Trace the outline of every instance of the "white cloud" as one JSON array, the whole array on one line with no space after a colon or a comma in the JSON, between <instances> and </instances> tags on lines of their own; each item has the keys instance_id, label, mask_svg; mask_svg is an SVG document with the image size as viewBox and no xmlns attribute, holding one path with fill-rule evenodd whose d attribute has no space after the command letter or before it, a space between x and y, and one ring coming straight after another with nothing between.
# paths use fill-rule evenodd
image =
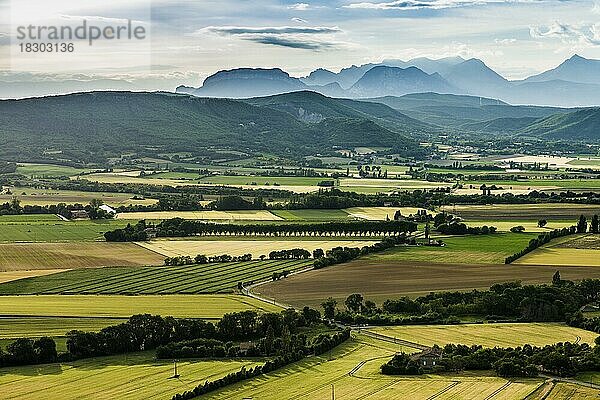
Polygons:
<instances>
[{"instance_id":1,"label":"white cloud","mask_svg":"<svg viewBox=\"0 0 600 400\"><path fill-rule=\"evenodd\" d=\"M496 44L503 45L510 45L516 43L517 43L517 39L513 38L509 38L501 39L496 38L494 41Z\"/></svg>"},{"instance_id":2,"label":"white cloud","mask_svg":"<svg viewBox=\"0 0 600 400\"><path fill-rule=\"evenodd\" d=\"M231 26L211 26L200 29L192 34L194 36L200 36L208 34L215 34L221 36L231 36L244 40L262 44L296 49L317 50L344 48L351 46L351 44L333 40L332 41L331 36L343 32L337 27L284 26L278 27L253 27Z\"/></svg>"},{"instance_id":3,"label":"white cloud","mask_svg":"<svg viewBox=\"0 0 600 400\"><path fill-rule=\"evenodd\" d=\"M304 19L295 17L290 19L294 22L301 23L305 24L309 22L308 21Z\"/></svg>"},{"instance_id":4,"label":"white cloud","mask_svg":"<svg viewBox=\"0 0 600 400\"><path fill-rule=\"evenodd\" d=\"M462 7L477 5L511 3L530 3L541 2L545 0L394 0L396 1L382 2L366 2L354 3L344 6L344 8L357 9L388 10L408 10L431 9L442 9Z\"/></svg>"},{"instance_id":5,"label":"white cloud","mask_svg":"<svg viewBox=\"0 0 600 400\"><path fill-rule=\"evenodd\" d=\"M582 47L596 46L600 46L600 24L580 25L573 25L556 21L549 26L542 26L530 27L530 37L537 39L557 39L565 44Z\"/></svg>"},{"instance_id":6,"label":"white cloud","mask_svg":"<svg viewBox=\"0 0 600 400\"><path fill-rule=\"evenodd\" d=\"M306 3L296 3L294 4L287 7L287 8L292 10L301 11L305 11L309 9L310 7L310 5Z\"/></svg>"}]
</instances>

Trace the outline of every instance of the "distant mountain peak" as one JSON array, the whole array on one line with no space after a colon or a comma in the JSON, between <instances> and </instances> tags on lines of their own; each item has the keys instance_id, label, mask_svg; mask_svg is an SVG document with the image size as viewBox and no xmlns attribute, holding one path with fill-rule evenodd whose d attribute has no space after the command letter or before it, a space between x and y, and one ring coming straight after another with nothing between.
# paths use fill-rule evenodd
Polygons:
<instances>
[{"instance_id":1,"label":"distant mountain peak","mask_svg":"<svg viewBox=\"0 0 600 400\"><path fill-rule=\"evenodd\" d=\"M579 54L575 54L572 56L567 60L565 61L590 61L590 60L586 58L579 55Z\"/></svg>"}]
</instances>

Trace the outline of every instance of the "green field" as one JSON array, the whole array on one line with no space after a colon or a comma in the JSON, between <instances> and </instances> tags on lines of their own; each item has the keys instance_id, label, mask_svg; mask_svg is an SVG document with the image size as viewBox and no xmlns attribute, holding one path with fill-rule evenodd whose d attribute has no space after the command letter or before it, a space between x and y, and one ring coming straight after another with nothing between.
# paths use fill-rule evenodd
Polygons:
<instances>
[{"instance_id":1,"label":"green field","mask_svg":"<svg viewBox=\"0 0 600 400\"><path fill-rule=\"evenodd\" d=\"M67 271L62 273L30 278L0 284L0 294L190 294L231 292L237 288L238 282L260 281L270 279L273 273L280 273L285 270L293 272L310 267L312 260L257 260L257 261L211 264L176 267L122 268L109 268Z\"/></svg>"},{"instance_id":2,"label":"green field","mask_svg":"<svg viewBox=\"0 0 600 400\"><path fill-rule=\"evenodd\" d=\"M447 344L481 345L485 347L514 347L526 344L541 346L568 341L573 343L579 341L583 343L593 344L597 334L593 332L571 327L564 324L552 323L502 323L500 324L480 324L446 325L401 326L391 327L378 327L369 330L383 335L429 346L436 344L440 346Z\"/></svg>"},{"instance_id":3,"label":"green field","mask_svg":"<svg viewBox=\"0 0 600 400\"><path fill-rule=\"evenodd\" d=\"M457 215L469 221L525 221L537 223L539 219L546 219L550 224L562 221L569 221L574 225L581 214L588 216L595 214L600 213L600 206L596 205L561 203L555 204L506 204L484 205L466 205L444 206L440 209L452 214Z\"/></svg>"},{"instance_id":4,"label":"green field","mask_svg":"<svg viewBox=\"0 0 600 400\"><path fill-rule=\"evenodd\" d=\"M330 210L312 209L303 209L299 210L273 210L272 213L285 220L292 221L317 221L340 220L348 219L351 217L343 210L338 210L334 209Z\"/></svg>"},{"instance_id":5,"label":"green field","mask_svg":"<svg viewBox=\"0 0 600 400\"><path fill-rule=\"evenodd\" d=\"M179 379L169 379L173 374L173 364L171 360L156 361L152 352L88 359L62 364L51 364L40 366L0 368L0 399L38 399L42 398L48 400L111 399L170 399L173 394L192 389L200 382L217 379L231 372L236 372L243 366L250 368L261 363L261 360L182 361L178 363L178 371L181 375Z\"/></svg>"},{"instance_id":6,"label":"green field","mask_svg":"<svg viewBox=\"0 0 600 400\"><path fill-rule=\"evenodd\" d=\"M90 332L97 331L105 327L118 324L126 321L126 319L112 318L91 318L37 317L0 317L0 347L4 348L15 339L25 337L30 338L51 337L55 340L58 351L66 351L66 339L65 334L71 330L78 330Z\"/></svg>"},{"instance_id":7,"label":"green field","mask_svg":"<svg viewBox=\"0 0 600 400\"><path fill-rule=\"evenodd\" d=\"M329 354L322 356L308 358L260 378L231 385L216 392L203 396L207 399L253 399L270 400L293 399L332 399L332 386L337 400L354 400L359 399L382 400L425 399L431 398L483 400L495 393L494 399L514 400L524 398L541 384L541 380L533 379L508 381L485 373L468 373L456 375L425 375L417 377L385 376L379 373L379 367L397 351L412 351L393 344L374 340L358 335Z\"/></svg>"},{"instance_id":8,"label":"green field","mask_svg":"<svg viewBox=\"0 0 600 400\"><path fill-rule=\"evenodd\" d=\"M268 185L277 186L275 185L286 186L315 186L320 182L327 180L331 180L331 178L321 177L281 177L259 176L222 176L213 176L200 179L198 182L202 184L234 185L236 186L249 185L259 185L263 186Z\"/></svg>"},{"instance_id":9,"label":"green field","mask_svg":"<svg viewBox=\"0 0 600 400\"><path fill-rule=\"evenodd\" d=\"M0 215L0 224L3 225L9 223L25 223L25 224L38 222L37 223L53 222L62 221L57 215L53 214L26 214L22 215Z\"/></svg>"},{"instance_id":10,"label":"green field","mask_svg":"<svg viewBox=\"0 0 600 400\"><path fill-rule=\"evenodd\" d=\"M487 235L475 235L440 237L446 245L442 247L432 247L428 246L408 247L400 246L382 253L368 255L364 260L391 261L415 261L433 263L450 263L473 264L481 263L494 264L503 264L505 258L525 248L531 239L537 237L537 234L525 233L520 234L508 233L498 233Z\"/></svg>"},{"instance_id":11,"label":"green field","mask_svg":"<svg viewBox=\"0 0 600 400\"><path fill-rule=\"evenodd\" d=\"M46 336L51 337L57 337L64 336L69 330L98 331L107 326L114 325L125 321L125 319L108 318L63 318L59 317L55 318L51 317L22 317L18 318L0 317L0 339L11 339L24 337L35 338Z\"/></svg>"},{"instance_id":12,"label":"green field","mask_svg":"<svg viewBox=\"0 0 600 400\"><path fill-rule=\"evenodd\" d=\"M127 221L110 220L96 221L87 220L77 221L63 221L54 216L43 215L39 216L16 216L0 217L0 242L51 242L74 241L88 241L103 240L103 236L104 232L127 226Z\"/></svg>"},{"instance_id":13,"label":"green field","mask_svg":"<svg viewBox=\"0 0 600 400\"><path fill-rule=\"evenodd\" d=\"M248 297L232 295L187 295L167 296L151 295L129 296L109 295L101 296L79 295L68 296L54 295L45 296L0 296L0 317L86 317L109 318L127 318L133 315L142 313L183 318L219 319L226 313L248 310L255 310L268 312L281 310L277 307Z\"/></svg>"},{"instance_id":14,"label":"green field","mask_svg":"<svg viewBox=\"0 0 600 400\"><path fill-rule=\"evenodd\" d=\"M514 264L523 265L539 265L574 266L579 266L600 267L600 235L586 234L588 235L571 235L566 237L555 239L546 245L542 246L514 261Z\"/></svg>"},{"instance_id":15,"label":"green field","mask_svg":"<svg viewBox=\"0 0 600 400\"><path fill-rule=\"evenodd\" d=\"M0 271L54 270L59 269L96 268L106 266L133 266L162 265L165 257L132 243L86 242L69 242L61 243L53 242L51 243L0 243Z\"/></svg>"},{"instance_id":16,"label":"green field","mask_svg":"<svg viewBox=\"0 0 600 400\"><path fill-rule=\"evenodd\" d=\"M89 169L84 169L66 166L46 164L22 163L18 164L16 173L31 177L42 178L54 178L58 177L79 175L79 174L90 171Z\"/></svg>"},{"instance_id":17,"label":"green field","mask_svg":"<svg viewBox=\"0 0 600 400\"><path fill-rule=\"evenodd\" d=\"M0 194L0 203L9 202L15 197L20 201L21 205L38 205L42 206L49 205L55 205L59 203L74 204L87 204L93 199L100 199L106 204L115 207L122 205L134 204L147 205L156 203L156 200L152 199L133 200L134 194L128 193L96 192L89 192L65 190L28 188L20 187L13 187L10 194L8 193ZM82 179L86 179L85 175Z\"/></svg>"}]
</instances>

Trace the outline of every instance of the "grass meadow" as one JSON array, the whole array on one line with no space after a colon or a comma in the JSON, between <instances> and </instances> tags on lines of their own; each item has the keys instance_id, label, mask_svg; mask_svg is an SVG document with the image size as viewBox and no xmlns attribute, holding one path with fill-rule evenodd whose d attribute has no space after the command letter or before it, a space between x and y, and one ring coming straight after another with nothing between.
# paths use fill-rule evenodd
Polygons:
<instances>
[{"instance_id":1,"label":"grass meadow","mask_svg":"<svg viewBox=\"0 0 600 400\"><path fill-rule=\"evenodd\" d=\"M101 296L79 295L68 296L54 295L45 296L0 296L0 309L5 317L15 318L20 317L86 317L109 318L128 318L133 315L143 313L184 318L220 319L226 313L248 310L252 310L268 312L273 311L281 311L278 307L250 298L234 295L205 295L199 296L187 295L165 296L152 295L129 296L109 295Z\"/></svg>"},{"instance_id":2,"label":"grass meadow","mask_svg":"<svg viewBox=\"0 0 600 400\"><path fill-rule=\"evenodd\" d=\"M593 332L557 323L500 323L496 324L433 325L385 327L369 329L383 335L429 346L436 344L441 346L448 344L481 345L485 347L515 347L527 344L541 346L568 341L573 343L579 341L593 345L597 334Z\"/></svg>"}]
</instances>

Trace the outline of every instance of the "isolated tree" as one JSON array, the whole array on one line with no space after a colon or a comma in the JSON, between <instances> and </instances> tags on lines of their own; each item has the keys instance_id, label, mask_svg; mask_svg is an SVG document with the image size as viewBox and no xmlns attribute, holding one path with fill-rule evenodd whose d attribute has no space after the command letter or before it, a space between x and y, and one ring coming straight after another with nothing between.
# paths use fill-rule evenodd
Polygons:
<instances>
[{"instance_id":1,"label":"isolated tree","mask_svg":"<svg viewBox=\"0 0 600 400\"><path fill-rule=\"evenodd\" d=\"M373 301L367 300L364 305L364 311L365 313L370 315L374 314L377 308L376 304Z\"/></svg>"},{"instance_id":2,"label":"isolated tree","mask_svg":"<svg viewBox=\"0 0 600 400\"><path fill-rule=\"evenodd\" d=\"M557 270L553 276L552 281L553 285L560 285L561 283L561 276L559 270L558 272Z\"/></svg>"},{"instance_id":3,"label":"isolated tree","mask_svg":"<svg viewBox=\"0 0 600 400\"><path fill-rule=\"evenodd\" d=\"M581 215L577 224L577 233L585 233L587 232L587 228L588 226L586 217L583 215Z\"/></svg>"},{"instance_id":4,"label":"isolated tree","mask_svg":"<svg viewBox=\"0 0 600 400\"><path fill-rule=\"evenodd\" d=\"M597 214L595 214L592 218L590 226L590 232L596 234L600 232L600 223L599 218Z\"/></svg>"},{"instance_id":5,"label":"isolated tree","mask_svg":"<svg viewBox=\"0 0 600 400\"><path fill-rule=\"evenodd\" d=\"M269 325L267 329L266 334L264 340L264 344L265 354L268 356L272 354L273 347L273 343L275 338L274 331L272 325Z\"/></svg>"},{"instance_id":6,"label":"isolated tree","mask_svg":"<svg viewBox=\"0 0 600 400\"><path fill-rule=\"evenodd\" d=\"M548 223L546 219L540 219L538 222L537 226L541 228L545 227L547 224Z\"/></svg>"},{"instance_id":7,"label":"isolated tree","mask_svg":"<svg viewBox=\"0 0 600 400\"><path fill-rule=\"evenodd\" d=\"M427 223L426 223L424 232L425 238L429 243L430 233L430 226L429 222Z\"/></svg>"},{"instance_id":8,"label":"isolated tree","mask_svg":"<svg viewBox=\"0 0 600 400\"><path fill-rule=\"evenodd\" d=\"M325 318L329 319L333 319L335 317L335 313L337 304L337 301L331 297L330 297L325 301L321 304L321 305L324 311L324 314Z\"/></svg>"},{"instance_id":9,"label":"isolated tree","mask_svg":"<svg viewBox=\"0 0 600 400\"><path fill-rule=\"evenodd\" d=\"M314 259L318 259L324 257L325 255L323 249L318 248L320 249L315 249L313 252L313 257Z\"/></svg>"},{"instance_id":10,"label":"isolated tree","mask_svg":"<svg viewBox=\"0 0 600 400\"><path fill-rule=\"evenodd\" d=\"M348 310L354 312L354 313L358 313L362 310L364 298L361 294L352 294L345 299L345 304Z\"/></svg>"}]
</instances>

